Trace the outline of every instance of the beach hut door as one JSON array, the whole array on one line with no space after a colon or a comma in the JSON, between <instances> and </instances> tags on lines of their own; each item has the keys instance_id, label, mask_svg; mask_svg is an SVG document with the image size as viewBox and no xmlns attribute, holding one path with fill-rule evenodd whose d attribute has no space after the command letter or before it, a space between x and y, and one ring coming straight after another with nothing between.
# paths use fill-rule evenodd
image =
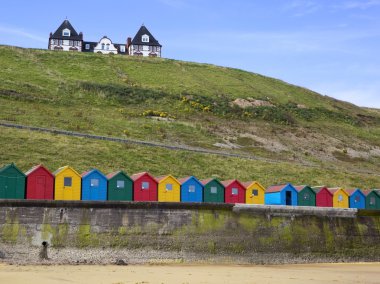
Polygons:
<instances>
[{"instance_id":1,"label":"beach hut door","mask_svg":"<svg viewBox=\"0 0 380 284\"><path fill-rule=\"evenodd\" d=\"M286 205L292 205L292 192L290 191L286 191Z\"/></svg>"},{"instance_id":2,"label":"beach hut door","mask_svg":"<svg viewBox=\"0 0 380 284\"><path fill-rule=\"evenodd\" d=\"M37 176L36 181L36 197L39 199L44 199L45 197L45 177L43 176Z\"/></svg>"}]
</instances>

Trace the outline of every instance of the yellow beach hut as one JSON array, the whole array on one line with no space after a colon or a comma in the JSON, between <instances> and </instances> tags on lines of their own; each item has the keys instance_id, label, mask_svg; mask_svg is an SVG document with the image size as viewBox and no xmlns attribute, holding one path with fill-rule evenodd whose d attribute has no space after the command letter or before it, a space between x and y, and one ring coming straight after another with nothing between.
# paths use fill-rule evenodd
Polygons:
<instances>
[{"instance_id":1,"label":"yellow beach hut","mask_svg":"<svg viewBox=\"0 0 380 284\"><path fill-rule=\"evenodd\" d=\"M72 168L68 166L63 166L53 173L55 177L54 198L56 200L81 200L81 175Z\"/></svg>"},{"instance_id":2,"label":"yellow beach hut","mask_svg":"<svg viewBox=\"0 0 380 284\"><path fill-rule=\"evenodd\" d=\"M158 201L161 202L180 202L180 187L181 187L180 183L177 179L170 175L166 175L168 176L157 177L156 179L158 183Z\"/></svg>"},{"instance_id":3,"label":"yellow beach hut","mask_svg":"<svg viewBox=\"0 0 380 284\"><path fill-rule=\"evenodd\" d=\"M246 204L264 204L265 194L265 189L259 182L255 181L251 182L244 182L243 184L246 189Z\"/></svg>"},{"instance_id":4,"label":"yellow beach hut","mask_svg":"<svg viewBox=\"0 0 380 284\"><path fill-rule=\"evenodd\" d=\"M342 188L328 188L328 189L333 195L333 207L338 208L349 208L349 196L347 192Z\"/></svg>"}]
</instances>

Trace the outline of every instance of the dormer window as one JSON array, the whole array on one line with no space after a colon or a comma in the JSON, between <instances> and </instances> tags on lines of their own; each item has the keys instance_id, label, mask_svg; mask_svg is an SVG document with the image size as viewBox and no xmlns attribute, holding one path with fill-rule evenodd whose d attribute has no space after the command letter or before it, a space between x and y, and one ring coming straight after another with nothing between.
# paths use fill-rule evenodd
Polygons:
<instances>
[{"instance_id":1,"label":"dormer window","mask_svg":"<svg viewBox=\"0 0 380 284\"><path fill-rule=\"evenodd\" d=\"M145 35L142 36L142 42L149 42L149 36L145 34Z\"/></svg>"},{"instance_id":2,"label":"dormer window","mask_svg":"<svg viewBox=\"0 0 380 284\"><path fill-rule=\"evenodd\" d=\"M71 33L69 29L64 29L62 33L63 36L71 37L70 36Z\"/></svg>"}]
</instances>

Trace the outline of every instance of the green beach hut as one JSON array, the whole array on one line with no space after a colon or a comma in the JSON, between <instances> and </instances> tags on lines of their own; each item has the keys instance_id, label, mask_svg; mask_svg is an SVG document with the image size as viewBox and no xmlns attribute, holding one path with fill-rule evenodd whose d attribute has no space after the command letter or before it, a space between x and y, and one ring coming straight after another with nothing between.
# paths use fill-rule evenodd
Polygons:
<instances>
[{"instance_id":1,"label":"green beach hut","mask_svg":"<svg viewBox=\"0 0 380 284\"><path fill-rule=\"evenodd\" d=\"M222 203L224 203L224 193L225 189L222 183L217 179L210 178L212 179L209 179L201 180L202 185L204 186L203 193L203 202Z\"/></svg>"},{"instance_id":2,"label":"green beach hut","mask_svg":"<svg viewBox=\"0 0 380 284\"><path fill-rule=\"evenodd\" d=\"M122 171L116 171L118 172L111 173L107 175L108 183L108 190L107 199L111 201L132 201L133 199L133 180L126 174Z\"/></svg>"},{"instance_id":3,"label":"green beach hut","mask_svg":"<svg viewBox=\"0 0 380 284\"><path fill-rule=\"evenodd\" d=\"M380 191L376 190L370 190L366 191L363 191L366 197L366 209L375 210L380 210Z\"/></svg>"},{"instance_id":4,"label":"green beach hut","mask_svg":"<svg viewBox=\"0 0 380 284\"><path fill-rule=\"evenodd\" d=\"M25 174L13 164L6 165L0 169L0 199L25 199L25 186L26 178Z\"/></svg>"},{"instance_id":5,"label":"green beach hut","mask_svg":"<svg viewBox=\"0 0 380 284\"><path fill-rule=\"evenodd\" d=\"M304 185L300 185L302 186L294 186L298 193L298 206L316 206L316 193L310 186Z\"/></svg>"}]
</instances>

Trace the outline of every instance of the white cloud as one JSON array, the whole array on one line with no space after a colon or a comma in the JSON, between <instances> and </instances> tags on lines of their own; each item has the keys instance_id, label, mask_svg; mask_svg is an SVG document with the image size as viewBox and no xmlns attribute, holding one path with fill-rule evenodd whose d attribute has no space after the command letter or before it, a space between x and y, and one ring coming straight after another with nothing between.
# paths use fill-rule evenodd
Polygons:
<instances>
[{"instance_id":1,"label":"white cloud","mask_svg":"<svg viewBox=\"0 0 380 284\"><path fill-rule=\"evenodd\" d=\"M0 26L0 32L4 33L5 34L13 35L14 36L28 38L34 40L34 41L46 43L47 39L46 37L42 37L36 34L25 31L21 29L16 28L12 28L8 27Z\"/></svg>"}]
</instances>

